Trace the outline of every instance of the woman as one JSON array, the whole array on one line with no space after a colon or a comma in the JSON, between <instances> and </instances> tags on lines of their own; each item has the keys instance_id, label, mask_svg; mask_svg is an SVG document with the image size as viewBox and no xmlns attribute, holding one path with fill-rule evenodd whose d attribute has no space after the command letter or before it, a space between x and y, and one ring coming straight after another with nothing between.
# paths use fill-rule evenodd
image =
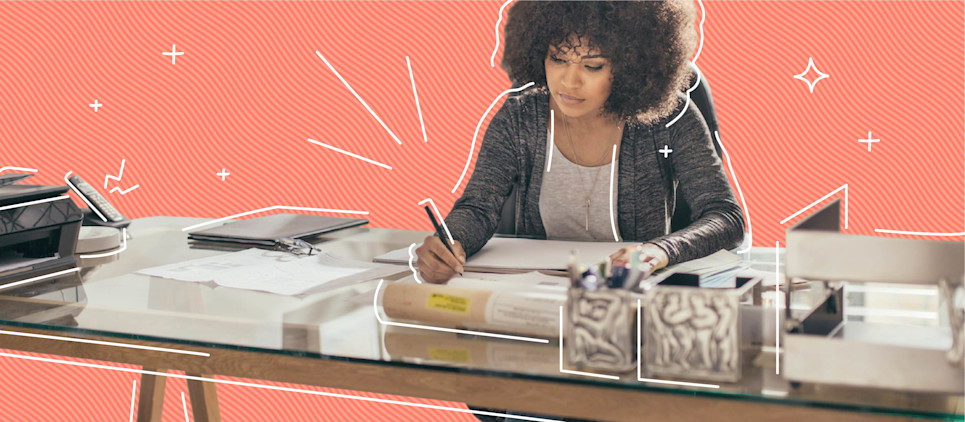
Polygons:
<instances>
[{"instance_id":1,"label":"woman","mask_svg":"<svg viewBox=\"0 0 965 422\"><path fill-rule=\"evenodd\" d=\"M615 241L611 215L621 241L638 241L642 244L616 251L611 257L626 262L634 249L641 252L642 260L656 269L739 245L743 235L743 218L700 112L681 94L690 78L688 63L696 44L694 5L691 0L672 1L608 2L518 2L509 10L502 66L517 87L532 81L535 85L508 99L489 123L471 180L445 220L455 241L452 256L438 238L430 235L417 250L419 270L424 280L440 284L463 270L464 259L481 249L495 232L503 203L515 185L518 196L516 234L548 239ZM670 234L669 229L676 195L680 195L692 206L691 225ZM613 188L610 192L611 166L615 166ZM683 116L667 127L681 112Z\"/></svg>"}]
</instances>

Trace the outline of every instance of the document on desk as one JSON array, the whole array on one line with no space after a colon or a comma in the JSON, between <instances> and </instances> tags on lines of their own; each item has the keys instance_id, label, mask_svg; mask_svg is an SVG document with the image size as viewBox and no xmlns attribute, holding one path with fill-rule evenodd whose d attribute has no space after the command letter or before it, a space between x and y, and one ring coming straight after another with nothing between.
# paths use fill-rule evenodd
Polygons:
<instances>
[{"instance_id":1,"label":"document on desk","mask_svg":"<svg viewBox=\"0 0 965 422\"><path fill-rule=\"evenodd\" d=\"M700 286L710 288L734 288L737 275L748 271L748 264L739 256L727 250L721 250L708 256L693 260L683 262L667 267L651 276L648 282L657 283L675 273L684 273L697 274L700 278Z\"/></svg>"},{"instance_id":2,"label":"document on desk","mask_svg":"<svg viewBox=\"0 0 965 422\"><path fill-rule=\"evenodd\" d=\"M410 276L388 284L379 299L385 313L389 318L449 326L456 326L474 330L503 332L541 337L554 337L559 334L559 309L566 303L568 279L534 272L520 274L496 274L468 273L463 277L455 277L446 284L419 284Z\"/></svg>"},{"instance_id":3,"label":"document on desk","mask_svg":"<svg viewBox=\"0 0 965 422\"><path fill-rule=\"evenodd\" d=\"M596 242L562 241L498 237L492 239L478 252L468 259L464 267L466 271L497 272L520 272L546 270L555 271L565 271L570 253L574 250L578 252L580 261L585 263L600 262L621 248L637 245L637 242ZM374 262L397 264L407 264L409 259L408 248L403 248L375 257Z\"/></svg>"},{"instance_id":4,"label":"document on desk","mask_svg":"<svg viewBox=\"0 0 965 422\"><path fill-rule=\"evenodd\" d=\"M269 292L284 295L299 295L323 288L329 289L388 276L402 271L397 267L352 260L323 252L317 255L296 255L286 252L265 250L252 248L247 250L140 270L140 274L188 282L211 283L226 287Z\"/></svg>"}]
</instances>

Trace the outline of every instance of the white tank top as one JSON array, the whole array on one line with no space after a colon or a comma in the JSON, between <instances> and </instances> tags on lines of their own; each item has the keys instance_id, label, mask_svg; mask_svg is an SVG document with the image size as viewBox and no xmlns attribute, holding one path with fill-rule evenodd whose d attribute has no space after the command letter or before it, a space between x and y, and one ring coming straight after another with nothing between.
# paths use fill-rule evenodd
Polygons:
<instances>
[{"instance_id":1,"label":"white tank top","mask_svg":"<svg viewBox=\"0 0 965 422\"><path fill-rule=\"evenodd\" d=\"M616 223L617 185L617 174L612 174L613 182L612 208L610 194L612 164L616 162L597 167L586 167L573 163L564 156L550 139L547 133L548 144L552 144L552 148L547 151L547 161L553 161L544 164L544 171L540 190L539 209L547 239L555 240L602 241L620 241L619 229L613 230ZM589 211L587 216L586 193L589 197ZM548 163L549 171L545 171ZM617 232L617 240L613 237Z\"/></svg>"}]
</instances>

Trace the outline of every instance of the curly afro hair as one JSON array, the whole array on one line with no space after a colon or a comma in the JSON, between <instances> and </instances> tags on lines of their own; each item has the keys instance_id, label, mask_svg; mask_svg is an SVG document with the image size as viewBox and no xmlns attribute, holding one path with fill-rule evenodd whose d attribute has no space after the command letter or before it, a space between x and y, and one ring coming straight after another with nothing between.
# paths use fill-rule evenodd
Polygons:
<instances>
[{"instance_id":1,"label":"curly afro hair","mask_svg":"<svg viewBox=\"0 0 965 422\"><path fill-rule=\"evenodd\" d=\"M696 46L696 11L692 0L639 1L518 1L509 11L504 31L506 40L501 65L515 85L534 82L543 89L547 87L544 60L551 45L566 50L576 47L569 42L572 36L586 41L590 50L598 50L610 63L613 76L611 93L604 105L604 113L624 119L634 117L642 122L651 123L672 113L679 104L677 93L684 89L690 80L690 71L687 64Z\"/></svg>"}]
</instances>

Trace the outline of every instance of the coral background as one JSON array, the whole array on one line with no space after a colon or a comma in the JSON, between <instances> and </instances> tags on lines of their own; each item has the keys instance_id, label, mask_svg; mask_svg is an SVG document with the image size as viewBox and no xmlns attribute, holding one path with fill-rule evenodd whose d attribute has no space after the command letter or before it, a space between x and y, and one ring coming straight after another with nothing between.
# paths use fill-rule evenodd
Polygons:
<instances>
[{"instance_id":1,"label":"coral background","mask_svg":"<svg viewBox=\"0 0 965 422\"><path fill-rule=\"evenodd\" d=\"M32 183L60 184L68 170L83 176L129 218L163 215L220 217L275 205L370 211L371 226L430 230L418 201L431 197L444 215L458 197L469 175L451 192L482 137L470 151L475 128L492 102L510 85L504 71L490 65L501 1L476 1L162 2L2 2L0 8L0 165L39 169ZM965 3L958 1L705 1L704 43L697 61L713 90L722 139L743 194L755 246L774 246L794 220L779 222L844 184L848 184L849 234L876 235L874 228L949 233L965 232L965 39ZM0 357L0 412L6 420L122 420L128 417L133 374ZM217 387L224 420L473 420L464 414L228 386ZM164 420L180 421L183 380L168 380ZM399 145L315 53L326 58L400 141ZM792 76L804 72L809 60L830 77L817 83L813 91ZM311 144L310 138L391 166L390 170ZM425 124L424 140L405 57L409 57ZM123 179L103 187L104 176L117 174L124 159ZM869 132L880 141L870 150L860 142ZM171 61L172 44L182 55ZM224 169L231 174L223 180L215 174Z\"/></svg>"}]
</instances>

